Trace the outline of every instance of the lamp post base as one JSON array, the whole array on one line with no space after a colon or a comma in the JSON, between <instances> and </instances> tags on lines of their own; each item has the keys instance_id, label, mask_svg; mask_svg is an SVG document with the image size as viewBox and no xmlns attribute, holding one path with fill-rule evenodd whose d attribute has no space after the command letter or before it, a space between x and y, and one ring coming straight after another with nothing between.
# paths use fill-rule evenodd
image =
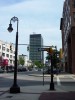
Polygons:
<instances>
[{"instance_id":1,"label":"lamp post base","mask_svg":"<svg viewBox=\"0 0 75 100\"><path fill-rule=\"evenodd\" d=\"M52 81L50 84L50 90L55 90L54 85L54 83Z\"/></svg>"},{"instance_id":2,"label":"lamp post base","mask_svg":"<svg viewBox=\"0 0 75 100\"><path fill-rule=\"evenodd\" d=\"M10 93L20 93L20 87L17 85L13 85L10 89Z\"/></svg>"}]
</instances>

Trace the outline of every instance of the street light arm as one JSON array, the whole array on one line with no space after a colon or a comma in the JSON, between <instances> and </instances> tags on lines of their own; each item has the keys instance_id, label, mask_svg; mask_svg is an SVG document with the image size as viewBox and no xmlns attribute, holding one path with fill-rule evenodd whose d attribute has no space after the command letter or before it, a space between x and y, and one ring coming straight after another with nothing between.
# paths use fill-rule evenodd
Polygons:
<instances>
[{"instance_id":1,"label":"street light arm","mask_svg":"<svg viewBox=\"0 0 75 100\"><path fill-rule=\"evenodd\" d=\"M14 17L11 18L11 22L12 20L13 22L18 21L18 18L14 16Z\"/></svg>"},{"instance_id":2,"label":"street light arm","mask_svg":"<svg viewBox=\"0 0 75 100\"><path fill-rule=\"evenodd\" d=\"M17 21L17 33L18 31L18 22L19 22L18 18L14 16L14 17L11 18L10 22L10 24L12 20L14 22Z\"/></svg>"}]
</instances>

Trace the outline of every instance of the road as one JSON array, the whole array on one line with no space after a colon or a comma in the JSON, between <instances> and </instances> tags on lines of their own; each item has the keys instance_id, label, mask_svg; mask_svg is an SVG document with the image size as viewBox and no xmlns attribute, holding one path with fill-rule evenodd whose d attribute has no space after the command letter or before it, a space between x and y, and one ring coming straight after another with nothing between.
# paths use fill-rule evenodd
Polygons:
<instances>
[{"instance_id":1,"label":"road","mask_svg":"<svg viewBox=\"0 0 75 100\"><path fill-rule=\"evenodd\" d=\"M38 71L34 72L29 71L31 72L18 72L17 77L17 82L20 87L25 86L30 86L43 85L43 79L42 72L39 71L38 73ZM63 74L64 75L60 74L62 75L54 75L54 84L58 86L56 87L63 88L65 90L69 90L70 91L75 90L75 75L65 74L67 75ZM2 73L4 74L0 74L0 88L7 87L11 87L13 83L13 79L14 73ZM51 81L50 75L45 75L44 79L45 83L44 81L44 86L47 85L51 84L50 83L50 79Z\"/></svg>"},{"instance_id":2,"label":"road","mask_svg":"<svg viewBox=\"0 0 75 100\"><path fill-rule=\"evenodd\" d=\"M34 85L32 86L37 85L42 85L42 81L43 79L41 75L40 77L39 74L43 75L42 74L42 72L39 72L35 71L37 72L33 71L35 72L29 71L31 72L18 72L17 77L17 82L19 86L30 86ZM0 74L0 87L10 87L13 83L13 81L14 73L2 73L4 74ZM50 82L50 78L49 76L46 80L46 84ZM38 76L36 76L37 74Z\"/></svg>"}]
</instances>

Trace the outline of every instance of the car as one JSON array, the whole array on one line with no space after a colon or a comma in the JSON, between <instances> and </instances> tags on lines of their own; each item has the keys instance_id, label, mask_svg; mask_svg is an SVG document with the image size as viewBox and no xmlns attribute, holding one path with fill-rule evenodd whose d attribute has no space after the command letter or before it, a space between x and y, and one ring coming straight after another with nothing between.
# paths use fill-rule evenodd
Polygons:
<instances>
[{"instance_id":1,"label":"car","mask_svg":"<svg viewBox=\"0 0 75 100\"><path fill-rule=\"evenodd\" d=\"M44 74L51 74L51 69L48 69L44 71ZM60 73L59 70L58 70L54 68L53 70L53 74L57 74Z\"/></svg>"},{"instance_id":2,"label":"car","mask_svg":"<svg viewBox=\"0 0 75 100\"><path fill-rule=\"evenodd\" d=\"M27 71L27 69L26 68L22 68L21 71Z\"/></svg>"},{"instance_id":3,"label":"car","mask_svg":"<svg viewBox=\"0 0 75 100\"><path fill-rule=\"evenodd\" d=\"M51 70L47 68L44 68L43 72L44 70L44 74L50 74Z\"/></svg>"},{"instance_id":4,"label":"car","mask_svg":"<svg viewBox=\"0 0 75 100\"><path fill-rule=\"evenodd\" d=\"M4 70L0 68L0 73L4 73Z\"/></svg>"},{"instance_id":5,"label":"car","mask_svg":"<svg viewBox=\"0 0 75 100\"><path fill-rule=\"evenodd\" d=\"M14 72L14 69L9 69L8 68L7 73L10 72Z\"/></svg>"},{"instance_id":6,"label":"car","mask_svg":"<svg viewBox=\"0 0 75 100\"><path fill-rule=\"evenodd\" d=\"M20 72L27 71L27 69L23 67L22 68L18 68L17 71Z\"/></svg>"}]
</instances>

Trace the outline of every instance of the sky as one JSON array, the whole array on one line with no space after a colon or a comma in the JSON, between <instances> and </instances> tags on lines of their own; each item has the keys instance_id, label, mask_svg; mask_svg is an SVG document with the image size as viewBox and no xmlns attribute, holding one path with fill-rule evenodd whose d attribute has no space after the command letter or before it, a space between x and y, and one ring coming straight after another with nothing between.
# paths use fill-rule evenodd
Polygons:
<instances>
[{"instance_id":1,"label":"sky","mask_svg":"<svg viewBox=\"0 0 75 100\"><path fill-rule=\"evenodd\" d=\"M19 34L18 32L19 36L18 40L19 44L30 44L29 43L29 35L34 33L37 34L41 34L43 38L44 44L46 46L50 46L52 45L57 46L58 51L62 46L61 34L60 27L60 19L62 16L63 6L64 0L0 0L0 40L2 40L9 43L12 42L10 43L15 43L16 31L17 26L16 22L12 22L13 30L14 28L13 32L9 33L7 29L9 25L10 21L11 18L15 16L16 17L19 19ZM21 45L21 46L19 45L18 48L19 54L23 54L28 55L29 52L27 50L27 45Z\"/></svg>"}]
</instances>

